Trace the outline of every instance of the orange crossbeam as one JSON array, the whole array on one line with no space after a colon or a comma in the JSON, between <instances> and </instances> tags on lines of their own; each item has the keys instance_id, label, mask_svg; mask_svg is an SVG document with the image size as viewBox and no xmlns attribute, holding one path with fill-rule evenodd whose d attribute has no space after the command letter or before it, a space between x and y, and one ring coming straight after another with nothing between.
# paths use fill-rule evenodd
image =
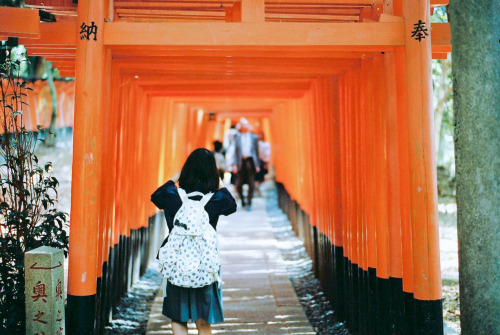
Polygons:
<instances>
[{"instance_id":1,"label":"orange crossbeam","mask_svg":"<svg viewBox=\"0 0 500 335\"><path fill-rule=\"evenodd\" d=\"M317 45L374 46L387 46L404 45L404 26L400 23L304 23L300 24L286 23L146 23L114 22L105 24L104 31L104 43L111 46L118 45L182 45L191 46L202 45L206 46L215 45L231 45L235 46L258 45L302 45L305 40L310 45Z\"/></svg>"},{"instance_id":2,"label":"orange crossbeam","mask_svg":"<svg viewBox=\"0 0 500 335\"><path fill-rule=\"evenodd\" d=\"M75 71L68 71L64 70L66 71L59 71L60 77L75 77Z\"/></svg>"},{"instance_id":3,"label":"orange crossbeam","mask_svg":"<svg viewBox=\"0 0 500 335\"><path fill-rule=\"evenodd\" d=\"M450 23L432 23L431 28L431 36L432 52L435 53L451 52L451 38Z\"/></svg>"},{"instance_id":4,"label":"orange crossbeam","mask_svg":"<svg viewBox=\"0 0 500 335\"><path fill-rule=\"evenodd\" d=\"M77 23L66 22L62 23L58 22L59 23L42 23L39 25L40 29L40 36L32 38L23 38L19 40L19 43L24 45L29 44L57 45L71 45L76 48L77 34Z\"/></svg>"},{"instance_id":5,"label":"orange crossbeam","mask_svg":"<svg viewBox=\"0 0 500 335\"><path fill-rule=\"evenodd\" d=\"M158 24L136 23L108 23L105 27L109 30L105 35L105 43L114 46L119 44L126 45L163 45L167 44L172 46L195 45L206 45L215 44L218 37L211 34L209 30L214 24L182 23L162 23ZM350 35L346 33L345 24L330 24L339 29L332 31L332 36L328 36L326 30L320 29L326 24L288 24L275 32L279 35L288 35L278 43L279 36L272 40L277 43L272 45L293 45L293 31L301 32L302 36L315 33L314 25L319 29L318 36L311 38L313 43L321 44L325 47L345 45L358 46L367 46L388 45L401 45L401 31L392 33L396 37L392 40L386 36L377 40L367 41L372 36L383 35L383 31L393 28L400 31L400 24L393 22L391 23L377 23L349 24L349 27L357 28L361 31L355 35L360 37L346 41ZM20 38L20 44L31 45L76 45L77 33L77 23L40 23L40 35L38 39L32 38ZM226 39L225 44L230 45L243 44L247 45L258 44L260 39L264 39L270 36L271 32L266 32L264 28L252 33L245 34L245 30L252 27L247 24L233 23L229 25L222 23L215 25L220 34L220 39ZM433 23L432 28L432 41L433 52L451 52L451 41L449 23ZM151 34L144 32L144 36L150 37L145 40L137 37L137 42L119 31L122 27L126 30L139 29L133 36L141 34L142 30L154 27L159 36L155 37ZM181 36L186 34L186 29L202 29L198 37L191 37L190 41L183 40ZM238 33L253 38L245 42L238 42ZM160 34L161 29L169 29L172 37L166 37L164 32ZM284 24L272 23L265 23L274 30L273 25L280 28ZM359 36L362 32L367 30L368 24L372 31L365 36ZM334 40L335 35L344 33L344 38ZM173 35L180 30L182 35ZM331 50L325 50L326 54L331 54ZM154 42L160 38L164 41ZM280 55L283 51L277 51ZM309 51L304 54L309 55ZM324 35L319 34L323 31Z\"/></svg>"},{"instance_id":6,"label":"orange crossbeam","mask_svg":"<svg viewBox=\"0 0 500 335\"><path fill-rule=\"evenodd\" d=\"M448 53L446 52L442 53L438 52L432 52L432 59L448 59Z\"/></svg>"},{"instance_id":7,"label":"orange crossbeam","mask_svg":"<svg viewBox=\"0 0 500 335\"><path fill-rule=\"evenodd\" d=\"M433 7L438 7L445 6L449 4L449 0L430 0L430 6Z\"/></svg>"},{"instance_id":8,"label":"orange crossbeam","mask_svg":"<svg viewBox=\"0 0 500 335\"><path fill-rule=\"evenodd\" d=\"M38 10L20 8L4 7L0 6L0 35L11 37L29 37L36 38L40 36L40 22Z\"/></svg>"}]
</instances>

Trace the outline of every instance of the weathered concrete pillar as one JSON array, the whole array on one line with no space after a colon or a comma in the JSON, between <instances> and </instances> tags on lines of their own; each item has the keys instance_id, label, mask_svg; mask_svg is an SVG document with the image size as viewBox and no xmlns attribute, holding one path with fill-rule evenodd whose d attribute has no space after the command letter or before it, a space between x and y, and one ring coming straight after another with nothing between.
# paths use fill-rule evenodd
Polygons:
<instances>
[{"instance_id":1,"label":"weathered concrete pillar","mask_svg":"<svg viewBox=\"0 0 500 335\"><path fill-rule=\"evenodd\" d=\"M25 253L25 276L26 322L26 335L43 334L65 335L64 270L63 266L64 262L64 255L61 249L44 246Z\"/></svg>"},{"instance_id":2,"label":"weathered concrete pillar","mask_svg":"<svg viewBox=\"0 0 500 335\"><path fill-rule=\"evenodd\" d=\"M469 1L465 0L450 1L450 19L451 25L455 122L455 143L457 190L460 298L461 306L461 326L463 335L500 334L500 172L500 2L488 0Z\"/></svg>"}]
</instances>

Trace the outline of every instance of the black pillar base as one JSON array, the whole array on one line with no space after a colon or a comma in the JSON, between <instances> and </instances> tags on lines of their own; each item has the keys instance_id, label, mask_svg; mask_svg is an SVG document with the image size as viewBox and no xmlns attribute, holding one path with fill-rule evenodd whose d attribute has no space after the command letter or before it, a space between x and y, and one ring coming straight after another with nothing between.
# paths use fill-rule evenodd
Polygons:
<instances>
[{"instance_id":1,"label":"black pillar base","mask_svg":"<svg viewBox=\"0 0 500 335\"><path fill-rule=\"evenodd\" d=\"M414 299L415 303L416 321L416 329L415 334L418 335L434 334L439 335L443 334L444 330L442 314L442 300L420 300Z\"/></svg>"},{"instance_id":2,"label":"black pillar base","mask_svg":"<svg viewBox=\"0 0 500 335\"><path fill-rule=\"evenodd\" d=\"M67 335L93 335L95 330L95 312L96 296L95 294L87 296L74 296L68 294L67 304L66 323Z\"/></svg>"}]
</instances>

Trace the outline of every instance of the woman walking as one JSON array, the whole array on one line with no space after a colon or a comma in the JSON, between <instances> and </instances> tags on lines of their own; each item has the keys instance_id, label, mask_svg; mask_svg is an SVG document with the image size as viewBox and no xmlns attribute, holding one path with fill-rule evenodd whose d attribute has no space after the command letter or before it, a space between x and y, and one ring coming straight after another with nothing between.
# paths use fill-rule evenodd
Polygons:
<instances>
[{"instance_id":1,"label":"woman walking","mask_svg":"<svg viewBox=\"0 0 500 335\"><path fill-rule=\"evenodd\" d=\"M175 185L176 180L170 180L155 191L151 197L152 202L164 212L168 227L171 234L175 226L179 231L190 228L175 218L177 213L188 199L202 201L201 205L206 202L204 209L208 215L209 224L215 229L220 215L228 215L236 212L236 201L225 187L220 187L221 183L213 154L208 150L200 148L193 151L186 160L178 179L179 188ZM167 282L162 314L172 319L172 327L174 335L188 335L187 321L195 322L200 335L212 335L211 324L224 321L221 290L220 273L214 276L219 278L212 283L202 287L192 287L178 286L170 282L172 278ZM168 243L168 236L164 244Z\"/></svg>"}]
</instances>

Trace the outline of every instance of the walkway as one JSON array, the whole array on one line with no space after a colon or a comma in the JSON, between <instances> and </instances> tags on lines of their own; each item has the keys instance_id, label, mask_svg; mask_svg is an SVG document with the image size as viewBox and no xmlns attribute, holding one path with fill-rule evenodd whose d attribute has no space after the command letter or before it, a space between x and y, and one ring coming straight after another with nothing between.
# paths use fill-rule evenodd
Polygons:
<instances>
[{"instance_id":1,"label":"walkway","mask_svg":"<svg viewBox=\"0 0 500 335\"><path fill-rule=\"evenodd\" d=\"M230 334L234 335L251 333L264 334L315 334L306 317L288 277L280 252L277 248L267 217L264 198L256 198L251 212L246 212L240 208L237 212L229 217L221 217L218 227L220 241L224 283L223 298L225 317L225 323L214 325L213 334ZM172 334L170 323L167 318L161 315L162 299L163 292L159 291L151 311L146 335ZM189 334L196 334L195 325L191 323Z\"/></svg>"}]
</instances>

